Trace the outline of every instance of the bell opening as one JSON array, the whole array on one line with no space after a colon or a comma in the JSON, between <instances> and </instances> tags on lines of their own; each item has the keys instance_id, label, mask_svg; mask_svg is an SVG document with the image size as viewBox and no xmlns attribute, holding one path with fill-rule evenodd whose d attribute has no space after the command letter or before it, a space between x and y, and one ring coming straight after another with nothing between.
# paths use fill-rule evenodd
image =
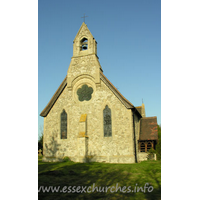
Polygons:
<instances>
[{"instance_id":1,"label":"bell opening","mask_svg":"<svg viewBox=\"0 0 200 200\"><path fill-rule=\"evenodd\" d=\"M82 50L87 50L87 44L83 44L85 45L82 45Z\"/></svg>"},{"instance_id":2,"label":"bell opening","mask_svg":"<svg viewBox=\"0 0 200 200\"><path fill-rule=\"evenodd\" d=\"M88 40L85 38L84 37L81 41L81 51L87 50L88 48Z\"/></svg>"}]
</instances>

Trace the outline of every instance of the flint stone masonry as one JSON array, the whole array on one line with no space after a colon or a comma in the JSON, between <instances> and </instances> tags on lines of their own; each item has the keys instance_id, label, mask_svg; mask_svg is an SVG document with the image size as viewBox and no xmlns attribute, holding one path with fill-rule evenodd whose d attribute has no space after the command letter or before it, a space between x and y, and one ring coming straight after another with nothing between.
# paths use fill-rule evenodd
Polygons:
<instances>
[{"instance_id":1,"label":"flint stone masonry","mask_svg":"<svg viewBox=\"0 0 200 200\"><path fill-rule=\"evenodd\" d=\"M43 154L43 161L49 162L60 161L67 156L73 161L78 162L85 162L89 159L90 161L114 163L132 163L137 162L135 158L139 159L138 154L138 145L140 121L141 115L136 111L133 112L134 106L120 94L117 90L107 79L103 74L103 71L99 62L97 54L97 43L87 27L87 26L84 22L74 40L73 49L73 56L65 79L48 104L41 114L44 118ZM104 137L104 124L103 111L107 105L111 109L112 137ZM62 139L60 134L61 114L64 109L67 114L67 139ZM92 88L91 98L90 98L81 102L77 94L78 90L82 92L83 84L88 86L84 88ZM81 51L80 42L83 38L87 38L88 42L88 49L84 51ZM86 97L82 96L82 100ZM133 115L134 117L134 124L133 121Z\"/></svg>"},{"instance_id":2,"label":"flint stone masonry","mask_svg":"<svg viewBox=\"0 0 200 200\"><path fill-rule=\"evenodd\" d=\"M69 91L67 87L64 90L57 101L54 105L45 119L44 134L44 141L47 143L53 135L53 133L57 133L55 140L57 144L61 144L59 150L56 155L57 157L59 152L61 156L69 156L72 160L76 161L80 160L76 158L82 157L82 153L80 156L80 142L81 138L77 141L77 137L80 131L79 124L85 122L80 122L80 118L83 113L87 113L87 130L89 155L98 156L102 156L106 157L105 161L108 162L110 156L116 156L125 155L130 157L126 160L134 163L133 146L133 136L132 115L131 110L126 109L116 96L111 92L105 84L101 80L101 87L97 88L93 98L88 102L78 102L74 101L74 105L67 99L72 98L72 93L77 91ZM103 110L108 104L112 111L112 138L104 137L103 128ZM68 117L67 135L67 139L60 139L60 130L59 132L60 124L60 114L64 108L67 113ZM117 162L119 162L119 159L113 158ZM46 156L46 149L43 150ZM103 160L100 157L99 160ZM120 160L124 160L121 157ZM78 151L77 146L79 149Z\"/></svg>"}]
</instances>

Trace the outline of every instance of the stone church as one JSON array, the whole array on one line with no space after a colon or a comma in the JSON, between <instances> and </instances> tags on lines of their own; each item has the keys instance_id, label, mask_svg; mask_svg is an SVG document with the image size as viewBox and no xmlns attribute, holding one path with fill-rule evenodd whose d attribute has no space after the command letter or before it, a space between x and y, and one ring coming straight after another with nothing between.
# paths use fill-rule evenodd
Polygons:
<instances>
[{"instance_id":1,"label":"stone church","mask_svg":"<svg viewBox=\"0 0 200 200\"><path fill-rule=\"evenodd\" d=\"M106 77L104 74L97 55L97 43L84 21L73 42L73 55L65 78L47 105L41 113L40 116L44 117L43 153L43 161L60 161L65 157L69 157L72 161L79 162L85 162L89 161L113 163L134 163L147 159L147 153L152 147L154 150L158 139L157 126L157 117L146 117L144 104L138 107L136 107L124 97Z\"/></svg>"}]
</instances>

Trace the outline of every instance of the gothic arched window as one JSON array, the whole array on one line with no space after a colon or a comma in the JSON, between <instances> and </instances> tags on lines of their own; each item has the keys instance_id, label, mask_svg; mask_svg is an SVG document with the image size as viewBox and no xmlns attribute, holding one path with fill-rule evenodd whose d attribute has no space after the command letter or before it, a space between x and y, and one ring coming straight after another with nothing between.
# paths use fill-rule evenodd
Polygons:
<instances>
[{"instance_id":1,"label":"gothic arched window","mask_svg":"<svg viewBox=\"0 0 200 200\"><path fill-rule=\"evenodd\" d=\"M67 114L64 109L61 114L61 139L67 139Z\"/></svg>"},{"instance_id":2,"label":"gothic arched window","mask_svg":"<svg viewBox=\"0 0 200 200\"><path fill-rule=\"evenodd\" d=\"M111 137L112 135L112 125L111 114L111 110L108 106L107 104L104 110L103 109L103 113L104 129L104 137Z\"/></svg>"},{"instance_id":3,"label":"gothic arched window","mask_svg":"<svg viewBox=\"0 0 200 200\"><path fill-rule=\"evenodd\" d=\"M84 37L81 41L80 50L83 51L88 49L88 40L85 38Z\"/></svg>"}]
</instances>

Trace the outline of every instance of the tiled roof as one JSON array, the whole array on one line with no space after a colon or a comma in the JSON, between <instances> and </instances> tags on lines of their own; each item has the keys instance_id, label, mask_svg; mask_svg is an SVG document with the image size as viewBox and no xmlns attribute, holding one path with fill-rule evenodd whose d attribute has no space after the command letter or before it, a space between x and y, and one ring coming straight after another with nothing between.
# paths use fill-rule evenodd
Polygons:
<instances>
[{"instance_id":1,"label":"tiled roof","mask_svg":"<svg viewBox=\"0 0 200 200\"><path fill-rule=\"evenodd\" d=\"M59 87L56 91L55 93L47 105L40 114L40 116L45 117L46 117L49 112L60 95L67 84L67 75Z\"/></svg>"},{"instance_id":2,"label":"tiled roof","mask_svg":"<svg viewBox=\"0 0 200 200\"><path fill-rule=\"evenodd\" d=\"M100 77L101 79L115 95L124 105L127 109L131 109L135 110L136 114L140 117L141 117L141 115L138 111L137 108L136 110L132 103L125 98L117 89L107 78L103 73L103 72L100 71Z\"/></svg>"},{"instance_id":3,"label":"tiled roof","mask_svg":"<svg viewBox=\"0 0 200 200\"><path fill-rule=\"evenodd\" d=\"M156 140L158 139L157 122L157 117L143 117L145 118L141 118L140 125L140 135L139 140Z\"/></svg>"},{"instance_id":4,"label":"tiled roof","mask_svg":"<svg viewBox=\"0 0 200 200\"><path fill-rule=\"evenodd\" d=\"M133 104L126 99L116 88L106 77L103 73L104 72L100 71L100 78L108 87L122 103L127 109L135 109L136 113L140 118L141 116L141 115L138 111L133 105ZM67 83L67 75L53 96L47 105L41 113L40 116L46 117L49 112L58 98L65 87L66 87Z\"/></svg>"},{"instance_id":5,"label":"tiled roof","mask_svg":"<svg viewBox=\"0 0 200 200\"><path fill-rule=\"evenodd\" d=\"M101 71L100 73L100 77L102 81L103 79L103 81L111 90L121 101L127 108L134 108L133 104L126 99L117 89L106 77Z\"/></svg>"}]
</instances>

